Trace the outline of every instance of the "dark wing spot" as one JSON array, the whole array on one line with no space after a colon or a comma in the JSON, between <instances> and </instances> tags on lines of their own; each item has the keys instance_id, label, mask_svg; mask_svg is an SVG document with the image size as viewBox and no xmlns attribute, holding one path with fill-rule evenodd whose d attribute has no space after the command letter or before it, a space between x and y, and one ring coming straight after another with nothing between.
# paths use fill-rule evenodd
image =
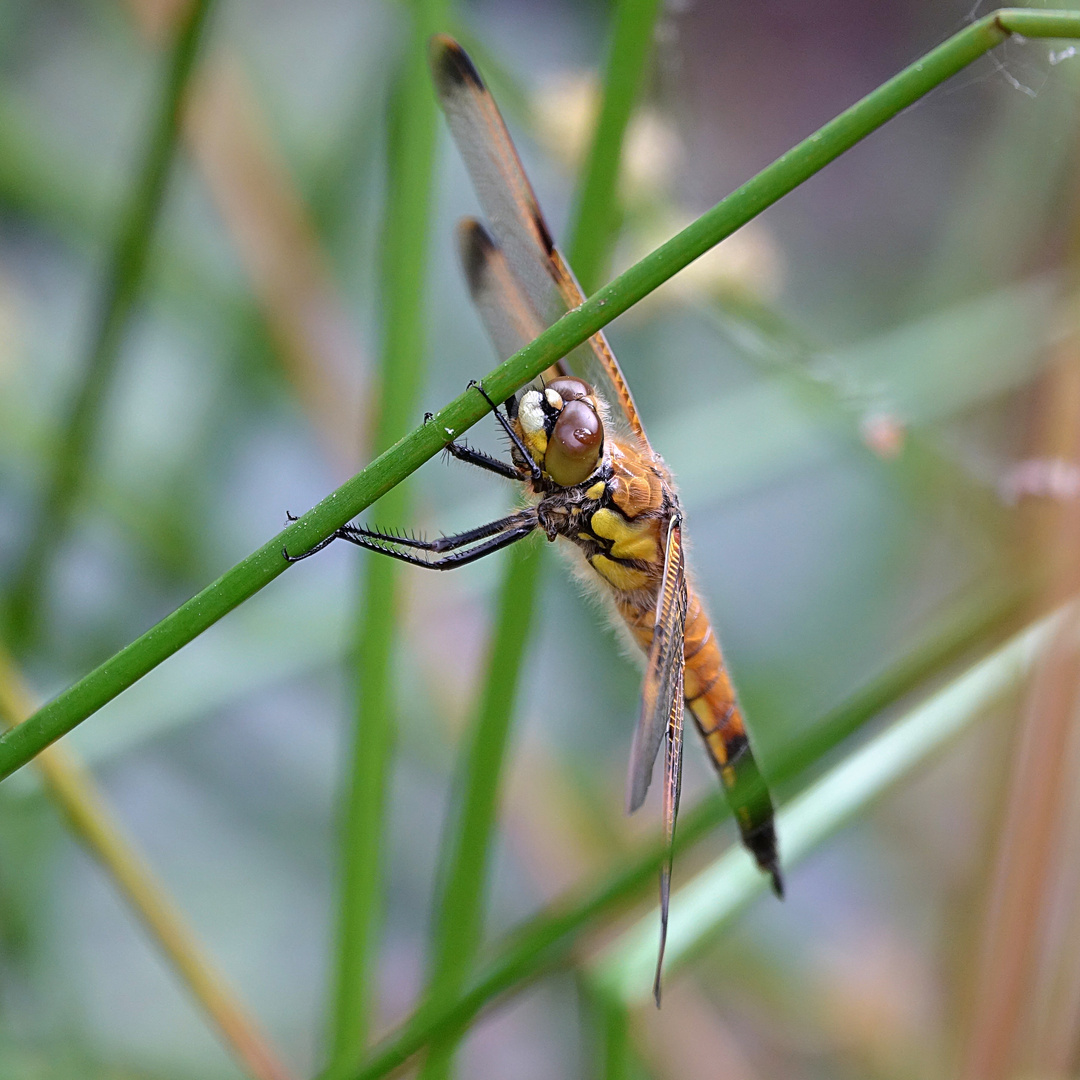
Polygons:
<instances>
[{"instance_id":1,"label":"dark wing spot","mask_svg":"<svg viewBox=\"0 0 1080 1080\"><path fill-rule=\"evenodd\" d=\"M480 292L484 283L484 276L488 266L497 249L495 242L483 224L474 218L464 218L458 226L458 240L459 254L470 293L474 299Z\"/></svg>"},{"instance_id":2,"label":"dark wing spot","mask_svg":"<svg viewBox=\"0 0 1080 1080\"><path fill-rule=\"evenodd\" d=\"M429 59L436 85L440 87L461 87L471 85L480 90L484 90L484 83L468 55L456 41L448 35L436 34L430 39L429 50Z\"/></svg>"},{"instance_id":3,"label":"dark wing spot","mask_svg":"<svg viewBox=\"0 0 1080 1080\"><path fill-rule=\"evenodd\" d=\"M548 228L547 224L538 208L533 206L533 222L538 236L547 254L550 255L554 252L554 242Z\"/></svg>"}]
</instances>

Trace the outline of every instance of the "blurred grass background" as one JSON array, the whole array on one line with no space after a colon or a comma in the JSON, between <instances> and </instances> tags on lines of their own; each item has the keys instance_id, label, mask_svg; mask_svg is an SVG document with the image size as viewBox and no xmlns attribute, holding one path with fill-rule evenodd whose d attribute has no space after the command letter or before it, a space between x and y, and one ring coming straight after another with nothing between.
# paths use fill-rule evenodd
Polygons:
<instances>
[{"instance_id":1,"label":"blurred grass background","mask_svg":"<svg viewBox=\"0 0 1080 1080\"><path fill-rule=\"evenodd\" d=\"M820 722L958 625L946 658L981 654L1023 600L1040 609L1073 590L1076 481L1075 168L1079 60L1062 43L1012 41L894 120L610 328L653 440L679 478L698 581L721 631L766 775ZM71 508L26 627L6 640L37 697L45 699L105 659L368 461L374 444L412 426L493 365L452 255L451 225L476 202L439 122L429 220L410 222L428 253L413 288L423 307L398 319L426 373L388 421L387 263L395 162L408 152L394 118L428 8L387 4L219 2L209 16L140 296L127 327ZM1067 655L795 869L786 903L756 902L669 982L664 1010L622 1013L571 968L542 980L470 1029L457 1062L461 1075L538 1077L607 1075L774 1076L1070 1075L1077 1050L1074 674ZM342 964L338 842L356 705L377 678L356 661L356 614L391 577L387 564L335 549L285 575L70 736L201 939L298 1076L313 1073L349 1040L326 1032ZM0 581L7 601L20 577L63 424L84 376L110 257L132 204L184 3L8 2L0 10ZM967 22L970 5L696 4L660 10L624 152L613 252L584 253L594 284L633 261L816 127ZM0 785L0 1076L239 1076L226 1051L28 772ZM499 557L449 575L400 572L390 597L397 633L369 627L368 652L385 644L386 800L374 828L385 861L373 883L363 1044L403 1021L429 980L465 765L502 569ZM489 943L569 888L597 879L656 833L656 806L626 821L621 787L641 676L553 557L544 566L508 747L482 939ZM557 236L565 236L612 39L609 6L487 3L439 12L489 76ZM503 514L513 493L460 464L430 463L408 482L408 505L373 507L368 521L448 532ZM732 843L724 824L677 861L676 886ZM691 744L683 807L711 796L716 782ZM491 422L469 436L498 449Z\"/></svg>"}]
</instances>

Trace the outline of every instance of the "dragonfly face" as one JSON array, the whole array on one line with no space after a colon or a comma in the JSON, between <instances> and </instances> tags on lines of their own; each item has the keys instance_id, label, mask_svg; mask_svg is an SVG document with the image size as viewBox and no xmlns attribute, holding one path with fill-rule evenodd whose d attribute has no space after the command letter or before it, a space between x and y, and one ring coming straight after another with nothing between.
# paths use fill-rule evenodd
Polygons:
<instances>
[{"instance_id":1,"label":"dragonfly face","mask_svg":"<svg viewBox=\"0 0 1080 1080\"><path fill-rule=\"evenodd\" d=\"M648 657L641 707L630 756L627 808L632 812L644 801L660 746L664 745L662 820L671 851L680 791L684 715L688 709L720 778L745 845L781 896L782 886L770 796L752 756L743 717L712 626L687 578L682 535L683 516L671 474L650 444L623 374L602 333L596 335L549 371L540 383L505 402L505 413L477 386L512 442L511 463L453 441L446 450L460 460L524 484L528 505L506 517L460 534L429 541L346 525L307 553L287 559L305 558L338 538L415 565L442 570L464 565L541 530L551 540L567 540L604 584L615 612ZM458 228L459 249L469 289L499 355L508 358L585 297L553 242L499 112L469 58L455 41L439 35L431 42L431 65L437 93L493 231L470 218ZM666 934L671 865L670 854L661 873L661 939L654 991L659 1005L661 968Z\"/></svg>"},{"instance_id":2,"label":"dragonfly face","mask_svg":"<svg viewBox=\"0 0 1080 1080\"><path fill-rule=\"evenodd\" d=\"M571 488L589 480L601 464L605 430L601 418L602 407L591 386L579 379L563 375L539 390L531 389L512 401L510 414L516 431L531 459L542 471L545 481L559 488Z\"/></svg>"}]
</instances>

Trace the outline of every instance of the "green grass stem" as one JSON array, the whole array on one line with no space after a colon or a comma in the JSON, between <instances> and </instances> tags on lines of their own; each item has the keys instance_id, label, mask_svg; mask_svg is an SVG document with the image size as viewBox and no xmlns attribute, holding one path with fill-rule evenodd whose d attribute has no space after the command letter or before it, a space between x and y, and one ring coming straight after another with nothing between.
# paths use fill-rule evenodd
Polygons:
<instances>
[{"instance_id":1,"label":"green grass stem","mask_svg":"<svg viewBox=\"0 0 1080 1080\"><path fill-rule=\"evenodd\" d=\"M798 862L920 764L948 745L999 700L1020 687L1069 609L1060 609L1018 634L848 756L778 813L776 825L786 867ZM756 896L766 890L766 881L742 851L733 847L672 896L665 962L669 974L704 950L721 929ZM601 992L630 1007L643 1005L651 997L658 939L657 913L646 915L607 947L590 967Z\"/></svg>"},{"instance_id":2,"label":"green grass stem","mask_svg":"<svg viewBox=\"0 0 1080 1080\"><path fill-rule=\"evenodd\" d=\"M937 85L998 44L1015 31L1029 36L1080 37L1080 13L1003 9L964 29L894 77L778 159L670 240L623 273L485 377L484 387L492 398L501 401L709 249ZM282 546L302 553L354 517L487 413L486 403L475 390L468 390L377 458L368 467L323 499L316 507L141 636L0 739L0 780L23 765L45 746L60 737L285 570Z\"/></svg>"},{"instance_id":3,"label":"green grass stem","mask_svg":"<svg viewBox=\"0 0 1080 1080\"><path fill-rule=\"evenodd\" d=\"M458 827L454 835L441 899L437 899L428 995L439 1000L457 999L467 984L481 944L488 872L496 829L507 745L538 591L544 550L537 538L517 545L508 553L499 595L497 616L492 630L486 676L479 708L468 739L463 782L463 796ZM428 1077L450 1076L458 1032L433 1043L421 1075Z\"/></svg>"},{"instance_id":4,"label":"green grass stem","mask_svg":"<svg viewBox=\"0 0 1080 1080\"><path fill-rule=\"evenodd\" d=\"M600 1047L598 1076L605 1080L628 1080L631 1074L632 1048L630 1014L622 1003L602 995L593 995L593 1005L596 1017Z\"/></svg>"},{"instance_id":5,"label":"green grass stem","mask_svg":"<svg viewBox=\"0 0 1080 1080\"><path fill-rule=\"evenodd\" d=\"M334 1073L354 1068L363 1058L374 1009L384 869L387 794L396 721L394 686L399 604L398 585L400 567L392 560L369 554L362 561L362 601L358 610L356 664L356 714L344 786L338 930L331 1016L329 1063ZM442 0L420 0L412 6L412 23L391 108L386 209L382 241L383 323L380 407L375 447L383 451L404 435L415 412L423 380L427 332L425 320L437 115L427 64L427 40L441 26ZM381 509L389 521L408 521L407 489L399 485L388 492Z\"/></svg>"},{"instance_id":6,"label":"green grass stem","mask_svg":"<svg viewBox=\"0 0 1080 1080\"><path fill-rule=\"evenodd\" d=\"M73 507L86 479L98 431L130 317L143 290L150 250L177 147L184 97L194 68L212 0L192 0L180 19L167 65L160 102L152 115L135 184L122 212L96 310L95 325L80 380L63 422L38 513L35 518L22 563L15 572L6 600L6 616L9 639L21 648L30 643L37 632L47 577L54 553L69 531Z\"/></svg>"},{"instance_id":7,"label":"green grass stem","mask_svg":"<svg viewBox=\"0 0 1080 1080\"><path fill-rule=\"evenodd\" d=\"M616 914L645 893L655 891L655 877L668 852L665 843L657 842L609 875L598 887L582 896L566 898L517 928L464 994L453 1002L424 1002L398 1032L384 1040L354 1078L358 1080L374 1080L395 1070L440 1034L462 1028L497 998L522 988L539 975L565 962L581 937L596 922ZM786 747L768 771L770 783L783 785L802 775L874 717L978 647L997 646L1005 636L1017 631L1027 594L992 594L965 601L936 627L917 648L830 713L807 725L806 734ZM709 833L728 815L727 803L718 793L681 814L675 852L685 851Z\"/></svg>"},{"instance_id":8,"label":"green grass stem","mask_svg":"<svg viewBox=\"0 0 1080 1080\"><path fill-rule=\"evenodd\" d=\"M53 746L34 761L48 793L73 833L104 871L212 1025L218 1030L225 1045L251 1076L261 1080L289 1080L290 1075L273 1046L209 957L167 890L123 828L83 761L65 746ZM10 727L32 712L31 696L13 660L0 644L0 727Z\"/></svg>"},{"instance_id":9,"label":"green grass stem","mask_svg":"<svg viewBox=\"0 0 1080 1080\"><path fill-rule=\"evenodd\" d=\"M604 279L621 218L618 184L625 132L648 72L657 16L661 6L659 0L623 0L614 6L611 42L604 82L603 98L584 172L567 247L570 263L586 295L595 290Z\"/></svg>"}]
</instances>

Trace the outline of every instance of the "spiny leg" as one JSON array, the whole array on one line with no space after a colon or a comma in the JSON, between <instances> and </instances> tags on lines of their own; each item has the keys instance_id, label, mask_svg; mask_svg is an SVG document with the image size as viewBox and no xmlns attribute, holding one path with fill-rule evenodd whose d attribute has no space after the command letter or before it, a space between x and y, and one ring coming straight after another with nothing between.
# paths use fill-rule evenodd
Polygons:
<instances>
[{"instance_id":1,"label":"spiny leg","mask_svg":"<svg viewBox=\"0 0 1080 1080\"><path fill-rule=\"evenodd\" d=\"M466 444L451 440L444 448L445 452L458 459L495 473L503 477L520 481L524 479L515 467L488 454L470 447ZM424 416L425 425L432 421L434 414L427 411Z\"/></svg>"},{"instance_id":2,"label":"spiny leg","mask_svg":"<svg viewBox=\"0 0 1080 1080\"><path fill-rule=\"evenodd\" d=\"M542 481L542 471L517 434L508 418L501 413L498 407L483 388L479 382L474 380L469 382L469 387L477 389L491 408L496 418L530 469L530 475L534 482Z\"/></svg>"},{"instance_id":3,"label":"spiny leg","mask_svg":"<svg viewBox=\"0 0 1080 1080\"><path fill-rule=\"evenodd\" d=\"M436 553L449 552L490 537L500 542L503 535L512 532L514 539L519 539L537 527L535 510L524 510L464 532L431 540L370 530L359 526L345 525L301 555L291 556L283 547L283 555L288 562L300 561L321 550L337 539L343 539L359 546L398 558L416 565L446 568L480 557L505 545L500 543L481 545L482 549L462 553L448 560L445 567L437 564L444 560L426 560L394 549L401 547Z\"/></svg>"},{"instance_id":4,"label":"spiny leg","mask_svg":"<svg viewBox=\"0 0 1080 1080\"><path fill-rule=\"evenodd\" d=\"M287 552L287 547L283 545L282 550L282 554L285 560L290 563L301 561L317 553L325 548L338 538L339 529L329 536L320 541L305 553L297 556L292 556ZM291 524L299 519L288 511L286 511L287 523Z\"/></svg>"},{"instance_id":5,"label":"spiny leg","mask_svg":"<svg viewBox=\"0 0 1080 1080\"><path fill-rule=\"evenodd\" d=\"M503 518L459 533L428 540L418 537L390 532L384 532L348 525L338 530L336 536L356 543L356 537L436 553L451 551L475 542L518 527L527 526L531 529L536 527L537 520L535 511L531 509L518 511Z\"/></svg>"},{"instance_id":6,"label":"spiny leg","mask_svg":"<svg viewBox=\"0 0 1080 1080\"><path fill-rule=\"evenodd\" d=\"M412 565L439 570L446 570L467 564L510 545L532 533L538 527L535 519L498 533L473 547L454 551L439 559L426 559L389 545L402 544L426 550L447 550L447 548L434 549L432 545L437 542L406 541L399 538L373 539L365 530L353 529L347 526L338 532L336 536L366 549L395 558ZM458 538L442 538L448 541Z\"/></svg>"},{"instance_id":7,"label":"spiny leg","mask_svg":"<svg viewBox=\"0 0 1080 1080\"><path fill-rule=\"evenodd\" d=\"M463 443L451 442L446 445L445 449L447 453L459 460L469 463L506 478L523 482L524 478L518 470L512 465L502 461L482 451L473 448Z\"/></svg>"}]
</instances>

